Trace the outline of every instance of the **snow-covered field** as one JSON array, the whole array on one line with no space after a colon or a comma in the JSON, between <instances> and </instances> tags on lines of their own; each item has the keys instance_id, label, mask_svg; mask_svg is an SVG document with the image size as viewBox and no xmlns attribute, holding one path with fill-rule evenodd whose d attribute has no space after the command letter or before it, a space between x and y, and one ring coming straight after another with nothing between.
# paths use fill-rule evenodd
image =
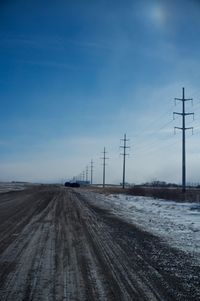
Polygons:
<instances>
[{"instance_id":1,"label":"snow-covered field","mask_svg":"<svg viewBox=\"0 0 200 301\"><path fill-rule=\"evenodd\" d=\"M121 195L120 194L110 195L109 196L87 191L83 192L86 197L99 206L108 210L117 216L140 227L141 228L158 236L169 243L172 246L194 255L200 262L200 203L179 203L174 201L170 201L155 199L148 197Z\"/></svg>"},{"instance_id":2,"label":"snow-covered field","mask_svg":"<svg viewBox=\"0 0 200 301\"><path fill-rule=\"evenodd\" d=\"M26 188L28 184L27 183L9 182L0 182L0 193L4 193L6 192L13 191L22 190Z\"/></svg>"}]
</instances>

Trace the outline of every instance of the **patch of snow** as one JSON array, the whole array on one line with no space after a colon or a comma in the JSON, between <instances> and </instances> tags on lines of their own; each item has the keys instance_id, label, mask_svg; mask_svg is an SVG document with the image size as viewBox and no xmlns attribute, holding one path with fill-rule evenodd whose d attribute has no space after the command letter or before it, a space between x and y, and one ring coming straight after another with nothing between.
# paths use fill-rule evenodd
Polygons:
<instances>
[{"instance_id":1,"label":"patch of snow","mask_svg":"<svg viewBox=\"0 0 200 301\"><path fill-rule=\"evenodd\" d=\"M15 191L24 190L27 186L28 184L27 183L13 182L0 182L0 193L3 193L11 191Z\"/></svg>"},{"instance_id":2,"label":"patch of snow","mask_svg":"<svg viewBox=\"0 0 200 301\"><path fill-rule=\"evenodd\" d=\"M144 230L160 237L174 247L190 253L199 259L200 257L200 203L183 203L151 198L152 197L134 196L124 195L120 194L110 195L109 196L91 192L83 192L84 195L94 203L99 206L108 210L115 215L125 220L138 226Z\"/></svg>"}]
</instances>

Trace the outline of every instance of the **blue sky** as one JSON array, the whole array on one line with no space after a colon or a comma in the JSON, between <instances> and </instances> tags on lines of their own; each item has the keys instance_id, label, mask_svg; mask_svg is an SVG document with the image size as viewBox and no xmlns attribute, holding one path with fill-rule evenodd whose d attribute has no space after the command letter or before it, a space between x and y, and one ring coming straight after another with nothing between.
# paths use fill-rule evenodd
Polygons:
<instances>
[{"instance_id":1,"label":"blue sky","mask_svg":"<svg viewBox=\"0 0 200 301\"><path fill-rule=\"evenodd\" d=\"M181 133L173 134L173 126L180 126L181 121L178 117L173 121L171 112L181 110L180 104L174 107L173 97L181 97L182 87L185 86L186 96L194 98L194 107L187 103L187 110L195 113L195 122L188 116L187 125L195 127L194 136L187 134L187 159L188 181L199 182L200 125L199 115L200 111L200 65L199 61L200 45L200 1L129 1L80 1L32 1L1 1L0 8L0 98L1 102L0 117L0 180L57 181L76 175L83 171L93 157L95 165L95 182L101 182L101 152L105 146L110 158L107 169L107 181L116 183L121 181L121 171L122 159L119 154L119 143L125 132L130 139L130 155L127 159L127 181L136 183L156 179L181 182Z\"/></svg>"}]
</instances>

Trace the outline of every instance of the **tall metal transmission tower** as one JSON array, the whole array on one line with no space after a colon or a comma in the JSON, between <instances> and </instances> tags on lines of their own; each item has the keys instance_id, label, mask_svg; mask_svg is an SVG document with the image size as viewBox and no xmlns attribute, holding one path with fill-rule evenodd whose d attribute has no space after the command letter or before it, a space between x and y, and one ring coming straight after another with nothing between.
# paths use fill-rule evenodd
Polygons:
<instances>
[{"instance_id":1,"label":"tall metal transmission tower","mask_svg":"<svg viewBox=\"0 0 200 301\"><path fill-rule=\"evenodd\" d=\"M185 116L189 115L193 115L193 119L194 117L194 113L186 113L185 110L185 102L187 101L194 100L191 98L186 99L185 96L185 90L183 86L182 91L182 98L175 98L175 100L178 100L182 102L182 113L178 112L173 112L173 117L176 113L176 115L181 115L182 117L182 127L175 127L175 131L177 129L182 130L182 192L185 193L186 189L186 152L185 143L186 145L185 136L185 131L189 129L192 129L193 131L193 127L185 127Z\"/></svg>"},{"instance_id":2,"label":"tall metal transmission tower","mask_svg":"<svg viewBox=\"0 0 200 301\"><path fill-rule=\"evenodd\" d=\"M129 139L126 139L126 134L124 134L124 139L121 139L122 142L123 140L123 146L120 146L120 148L123 148L123 153L120 155L123 155L123 170L122 183L122 187L124 190L125 186L125 178L126 162L126 157L128 154L126 153L126 149L131 148L126 144Z\"/></svg>"},{"instance_id":3,"label":"tall metal transmission tower","mask_svg":"<svg viewBox=\"0 0 200 301\"><path fill-rule=\"evenodd\" d=\"M93 172L94 164L93 160L91 160L90 165L90 177L91 175L90 181L91 186L93 183Z\"/></svg>"},{"instance_id":4,"label":"tall metal transmission tower","mask_svg":"<svg viewBox=\"0 0 200 301\"><path fill-rule=\"evenodd\" d=\"M106 153L107 153L105 149L105 148L104 146L103 157L101 158L103 161L103 187L105 187L105 172L106 160L110 158L106 158Z\"/></svg>"}]
</instances>

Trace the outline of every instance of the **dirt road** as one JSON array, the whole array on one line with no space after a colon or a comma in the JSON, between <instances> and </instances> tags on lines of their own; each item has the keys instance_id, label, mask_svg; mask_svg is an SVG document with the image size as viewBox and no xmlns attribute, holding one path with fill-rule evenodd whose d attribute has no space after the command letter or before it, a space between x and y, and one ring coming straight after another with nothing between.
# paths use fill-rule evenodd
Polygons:
<instances>
[{"instance_id":1,"label":"dirt road","mask_svg":"<svg viewBox=\"0 0 200 301\"><path fill-rule=\"evenodd\" d=\"M94 205L91 200L84 198L79 190L49 186L31 188L23 191L6 193L0 196L0 300L67 300L71 301L118 300L200 300L200 267L186 254L171 248L158 238L131 225L125 221L115 217Z\"/></svg>"}]
</instances>

